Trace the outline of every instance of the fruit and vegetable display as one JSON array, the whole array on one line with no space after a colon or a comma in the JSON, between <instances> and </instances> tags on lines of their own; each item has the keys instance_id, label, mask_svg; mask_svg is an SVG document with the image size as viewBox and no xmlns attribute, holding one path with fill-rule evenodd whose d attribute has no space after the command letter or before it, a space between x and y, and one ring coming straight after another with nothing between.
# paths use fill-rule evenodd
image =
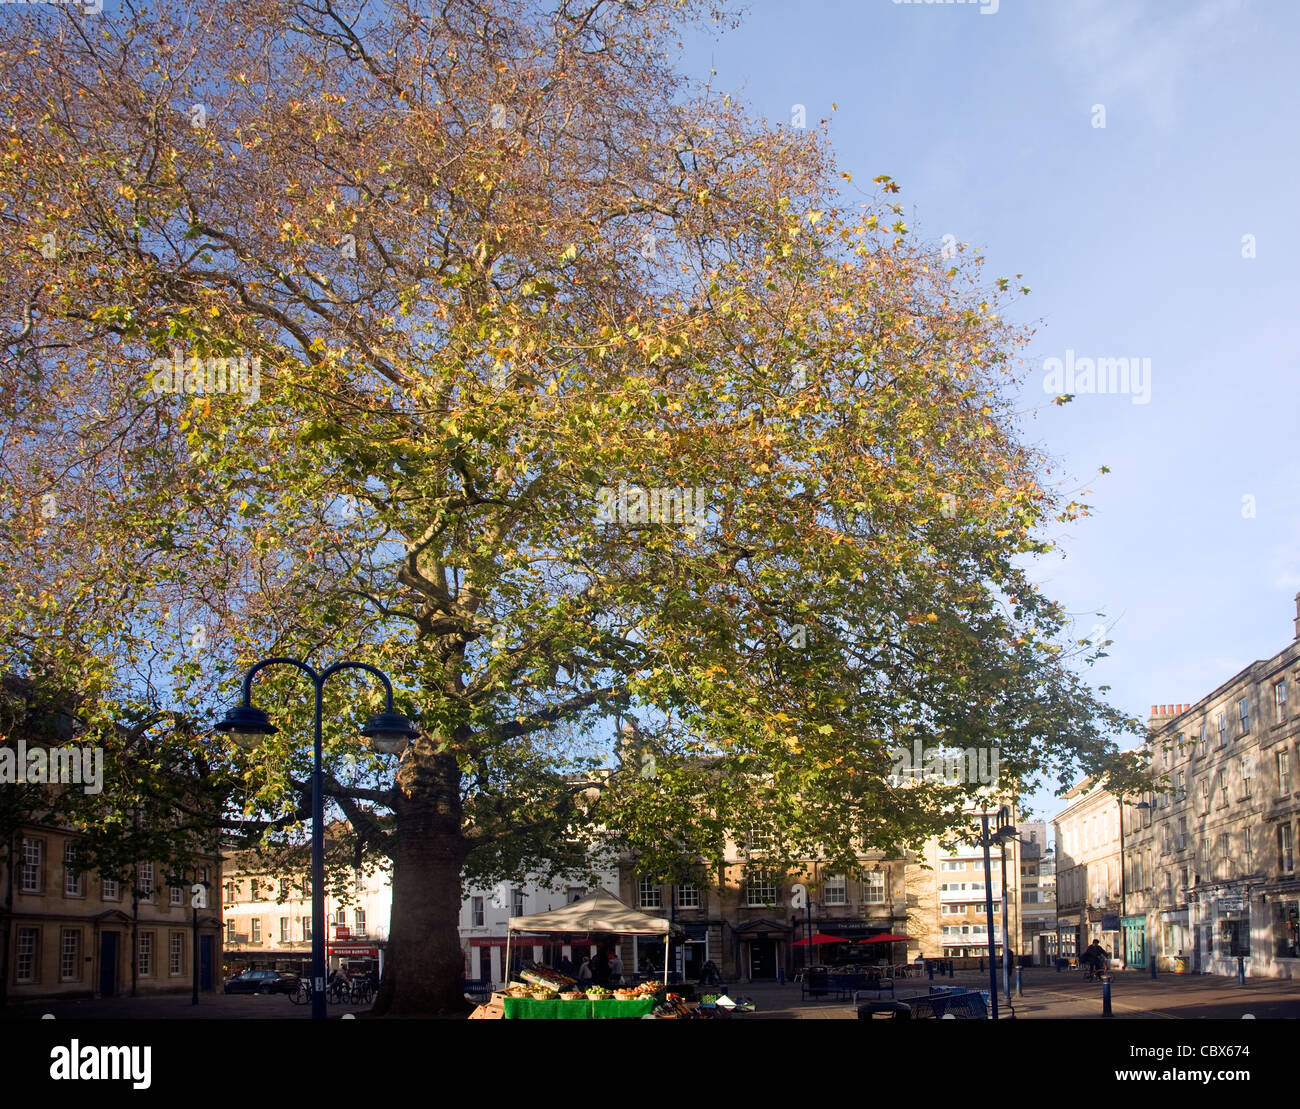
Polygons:
<instances>
[{"instance_id":1,"label":"fruit and vegetable display","mask_svg":"<svg viewBox=\"0 0 1300 1109\"><path fill-rule=\"evenodd\" d=\"M595 1001L600 1000L607 1000L611 999L613 995L611 991L601 986L591 986L586 991L586 995L587 999Z\"/></svg>"},{"instance_id":2,"label":"fruit and vegetable display","mask_svg":"<svg viewBox=\"0 0 1300 1109\"><path fill-rule=\"evenodd\" d=\"M540 966L531 966L520 971L519 976L523 981L535 986L545 987L557 992L576 987L576 980L554 969Z\"/></svg>"}]
</instances>

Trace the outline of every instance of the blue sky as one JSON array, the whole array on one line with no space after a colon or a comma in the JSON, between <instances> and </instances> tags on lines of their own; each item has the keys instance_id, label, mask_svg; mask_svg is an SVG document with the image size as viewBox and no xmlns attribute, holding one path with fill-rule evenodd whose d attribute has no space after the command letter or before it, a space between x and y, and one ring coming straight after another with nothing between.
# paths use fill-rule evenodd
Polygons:
<instances>
[{"instance_id":1,"label":"blue sky","mask_svg":"<svg viewBox=\"0 0 1300 1109\"><path fill-rule=\"evenodd\" d=\"M996 13L972 4L905 4L884 0L784 3L755 0L742 26L719 40L700 34L687 39L684 71L740 96L755 113L789 125L793 104L804 104L810 126L827 116L838 161L860 183L885 173L899 182L913 234L938 245L948 233L986 254L986 277L1020 274L1033 293L1014 304L1011 319L1037 329L1026 352L1023 435L1059 461L1052 474L1065 490L1088 488L1093 515L1056 533L1061 552L1044 561L1037 578L1077 616L1079 637L1091 635L1102 611L1114 646L1090 674L1119 707L1145 718L1152 703L1193 702L1257 658L1272 656L1290 641L1300 576L1300 466L1293 427L1300 409L1300 278L1289 263L1299 242L1300 87L1300 4L1277 0L998 0ZM1044 388L1047 358L1066 359L1150 358L1150 399L1098 392L1057 408ZM1064 806L1048 792L1030 802L1048 817ZM1096 104L1105 107L1105 127L1094 127ZM1256 257L1242 257L1249 234Z\"/></svg>"}]
</instances>

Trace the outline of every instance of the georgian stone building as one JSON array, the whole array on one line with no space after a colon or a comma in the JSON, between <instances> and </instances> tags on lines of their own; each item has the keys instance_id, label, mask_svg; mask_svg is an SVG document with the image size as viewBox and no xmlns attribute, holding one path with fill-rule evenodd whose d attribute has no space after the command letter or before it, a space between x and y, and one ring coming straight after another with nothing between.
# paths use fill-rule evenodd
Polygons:
<instances>
[{"instance_id":1,"label":"georgian stone building","mask_svg":"<svg viewBox=\"0 0 1300 1109\"><path fill-rule=\"evenodd\" d=\"M78 832L35 822L22 826L15 837L13 865L0 861L0 889L6 890L9 945L7 956L8 996L14 999L61 996L91 998L160 993L187 993L192 989L194 966L194 913L189 886L168 883L171 876L161 864L141 861L128 874L108 875L84 871L77 866ZM221 880L221 859L214 855L196 859L198 883L208 883L207 907L198 911L198 965L201 991L221 989L222 934L215 892Z\"/></svg>"},{"instance_id":2,"label":"georgian stone building","mask_svg":"<svg viewBox=\"0 0 1300 1109\"><path fill-rule=\"evenodd\" d=\"M1127 806L1126 873L1130 888L1128 929L1164 967L1235 975L1239 960L1247 975L1300 978L1300 877L1296 870L1296 841L1300 828L1300 773L1297 744L1300 739L1300 598L1298 594L1294 639L1280 653L1252 664L1192 705L1152 706L1148 752L1152 768L1162 777L1162 790L1147 797L1148 810Z\"/></svg>"},{"instance_id":3,"label":"georgian stone building","mask_svg":"<svg viewBox=\"0 0 1300 1109\"><path fill-rule=\"evenodd\" d=\"M1119 805L1115 798L1090 779L1085 779L1062 795L1069 805L1054 818L1057 914L1061 957L1073 958L1095 939L1115 958L1123 958L1120 952L1121 912Z\"/></svg>"}]
</instances>

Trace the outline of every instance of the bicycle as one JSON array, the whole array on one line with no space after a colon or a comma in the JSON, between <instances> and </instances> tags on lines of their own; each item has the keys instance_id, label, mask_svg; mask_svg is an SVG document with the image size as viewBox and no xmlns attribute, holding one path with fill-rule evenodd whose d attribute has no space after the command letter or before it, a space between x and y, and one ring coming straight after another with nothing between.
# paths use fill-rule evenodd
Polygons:
<instances>
[{"instance_id":1,"label":"bicycle","mask_svg":"<svg viewBox=\"0 0 1300 1109\"><path fill-rule=\"evenodd\" d=\"M289 992L289 997L292 1003L296 1005L303 1005L310 1001L312 994L312 988L308 979L300 979L295 989Z\"/></svg>"},{"instance_id":2,"label":"bicycle","mask_svg":"<svg viewBox=\"0 0 1300 1109\"><path fill-rule=\"evenodd\" d=\"M358 1004L368 1004L373 1000L374 992L372 985L368 980L362 979L352 983L351 990L351 1002Z\"/></svg>"}]
</instances>

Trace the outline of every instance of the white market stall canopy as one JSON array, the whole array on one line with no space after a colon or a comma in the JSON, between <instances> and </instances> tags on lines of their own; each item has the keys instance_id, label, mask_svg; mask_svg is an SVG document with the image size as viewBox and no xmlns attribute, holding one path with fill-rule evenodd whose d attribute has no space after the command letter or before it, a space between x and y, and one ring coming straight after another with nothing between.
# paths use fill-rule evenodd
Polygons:
<instances>
[{"instance_id":1,"label":"white market stall canopy","mask_svg":"<svg viewBox=\"0 0 1300 1109\"><path fill-rule=\"evenodd\" d=\"M664 939L664 981L667 982L669 934L674 928L670 921L635 910L609 891L602 889L585 898L549 912L512 917L508 919L505 973L508 979L511 940L515 933L596 933L627 935L662 935Z\"/></svg>"},{"instance_id":2,"label":"white market stall canopy","mask_svg":"<svg viewBox=\"0 0 1300 1109\"><path fill-rule=\"evenodd\" d=\"M587 932L632 935L667 935L673 927L668 920L635 910L608 891L601 889L588 897L549 912L513 917L508 920L508 931L515 932L559 933L582 933Z\"/></svg>"}]
</instances>

